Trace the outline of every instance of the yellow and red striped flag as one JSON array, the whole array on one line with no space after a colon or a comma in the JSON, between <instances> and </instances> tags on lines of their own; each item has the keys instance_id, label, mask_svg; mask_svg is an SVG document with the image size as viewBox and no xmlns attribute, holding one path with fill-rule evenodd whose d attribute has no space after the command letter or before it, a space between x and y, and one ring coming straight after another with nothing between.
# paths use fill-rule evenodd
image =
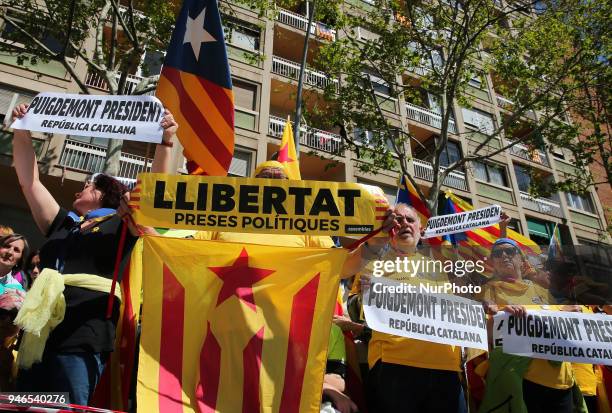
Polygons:
<instances>
[{"instance_id":1,"label":"yellow and red striped flag","mask_svg":"<svg viewBox=\"0 0 612 413\"><path fill-rule=\"evenodd\" d=\"M179 125L177 135L184 149L189 173L219 176L226 176L234 153L234 103L231 78L220 17L216 0L185 0L183 4L172 35L157 88L156 95L173 114Z\"/></svg>"},{"instance_id":2,"label":"yellow and red striped flag","mask_svg":"<svg viewBox=\"0 0 612 413\"><path fill-rule=\"evenodd\" d=\"M288 178L294 180L300 180L301 178L299 164L299 160L297 156L291 122L288 116L284 128L279 151L277 161L283 164L288 174Z\"/></svg>"},{"instance_id":3,"label":"yellow and red striped flag","mask_svg":"<svg viewBox=\"0 0 612 413\"><path fill-rule=\"evenodd\" d=\"M142 260L143 242L140 238L133 248L129 263L124 273L120 284L122 296L119 319L117 325L115 343L115 350L110 354L106 367L95 392L91 405L96 407L113 409L123 411L128 411L128 401L136 362L135 358L137 346L137 333L136 329L140 313L142 278Z\"/></svg>"},{"instance_id":4,"label":"yellow and red striped flag","mask_svg":"<svg viewBox=\"0 0 612 413\"><path fill-rule=\"evenodd\" d=\"M146 237L144 241L144 291L142 329L138 374L137 397L139 410L150 412L319 412L321 393L332 314L336 299L339 273L347 252L341 249L295 248L237 244L209 241Z\"/></svg>"}]
</instances>

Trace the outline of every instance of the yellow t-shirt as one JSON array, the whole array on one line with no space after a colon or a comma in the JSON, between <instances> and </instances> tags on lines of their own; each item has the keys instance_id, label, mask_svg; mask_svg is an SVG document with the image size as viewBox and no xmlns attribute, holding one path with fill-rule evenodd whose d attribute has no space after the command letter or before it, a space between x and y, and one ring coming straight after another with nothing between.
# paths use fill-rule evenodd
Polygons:
<instances>
[{"instance_id":1,"label":"yellow t-shirt","mask_svg":"<svg viewBox=\"0 0 612 413\"><path fill-rule=\"evenodd\" d=\"M280 234L270 234L250 233L228 232L198 231L193 237L197 239L208 240L216 240L237 243L266 245L273 246L302 247L311 247L330 248L334 246L332 239L327 236L294 235Z\"/></svg>"},{"instance_id":2,"label":"yellow t-shirt","mask_svg":"<svg viewBox=\"0 0 612 413\"><path fill-rule=\"evenodd\" d=\"M528 280L524 280L513 282L509 282L497 280L492 280L484 285L483 290L483 298L501 307L505 305L523 305L529 310L533 310L542 309L546 310L559 311L560 306L550 306L544 304L553 302L553 299L549 292L540 286ZM533 359L523 378L527 380L543 386L558 389L567 389L572 387L574 383L572 368L569 362L553 363L543 359Z\"/></svg>"},{"instance_id":3,"label":"yellow t-shirt","mask_svg":"<svg viewBox=\"0 0 612 413\"><path fill-rule=\"evenodd\" d=\"M368 349L368 364L371 369L378 360L385 362L420 368L455 371L460 371L461 351L460 347L401 337L379 332L373 330ZM408 283L426 282L430 284L442 284L449 281L447 275L443 273L430 273L422 277L411 277L403 273L385 272L384 277ZM410 259L429 261L433 260L416 253ZM391 251L381 260L394 260L398 256ZM362 273L367 274L373 274L373 262L371 262Z\"/></svg>"}]
</instances>

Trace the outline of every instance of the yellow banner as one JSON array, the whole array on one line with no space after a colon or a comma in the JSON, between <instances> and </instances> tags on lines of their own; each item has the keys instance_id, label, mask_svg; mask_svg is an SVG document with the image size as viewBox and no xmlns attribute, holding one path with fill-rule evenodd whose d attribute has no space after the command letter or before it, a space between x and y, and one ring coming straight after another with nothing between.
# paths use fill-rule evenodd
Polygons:
<instances>
[{"instance_id":1,"label":"yellow banner","mask_svg":"<svg viewBox=\"0 0 612 413\"><path fill-rule=\"evenodd\" d=\"M335 303L340 270L347 253L342 249L298 248L279 247L157 237L145 237L143 258L144 284L142 330L137 383L137 398L139 411L172 413L201 412L318 412L333 308Z\"/></svg>"},{"instance_id":2,"label":"yellow banner","mask_svg":"<svg viewBox=\"0 0 612 413\"><path fill-rule=\"evenodd\" d=\"M144 173L139 175L139 182L130 202L135 211L134 216L137 223L146 226L199 230L251 233L270 233L349 236L366 234L380 227L384 218L384 213L388 207L388 202L381 188L362 184L313 181L174 175Z\"/></svg>"}]
</instances>

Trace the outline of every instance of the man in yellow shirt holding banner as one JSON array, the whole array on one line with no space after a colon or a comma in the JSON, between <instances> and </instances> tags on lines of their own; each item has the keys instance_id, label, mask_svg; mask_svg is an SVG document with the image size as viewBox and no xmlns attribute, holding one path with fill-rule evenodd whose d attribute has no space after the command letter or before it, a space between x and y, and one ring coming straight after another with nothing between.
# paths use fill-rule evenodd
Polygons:
<instances>
[{"instance_id":1,"label":"man in yellow shirt holding banner","mask_svg":"<svg viewBox=\"0 0 612 413\"><path fill-rule=\"evenodd\" d=\"M464 401L462 397L460 378L461 364L461 347L401 337L373 330L368 349L369 378L368 383L370 410L383 413L404 411L433 412L452 412L465 411ZM421 226L416 210L406 204L398 203L393 211L399 227L387 250L378 256L378 261L394 261L398 258L409 257L410 260L429 260L415 251L420 238ZM407 283L422 283L439 285L448 282L448 275L441 273L408 274L394 271L385 273L384 277ZM369 284L369 276L374 273L375 261L371 261L361 275L361 284ZM376 251L370 251L373 256ZM371 247L366 245L365 250Z\"/></svg>"}]
</instances>

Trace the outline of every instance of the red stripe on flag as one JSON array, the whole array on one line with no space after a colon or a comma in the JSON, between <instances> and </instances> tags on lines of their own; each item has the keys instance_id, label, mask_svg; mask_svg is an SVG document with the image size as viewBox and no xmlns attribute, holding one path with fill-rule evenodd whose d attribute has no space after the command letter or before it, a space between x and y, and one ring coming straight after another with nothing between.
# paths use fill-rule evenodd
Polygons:
<instances>
[{"instance_id":1,"label":"red stripe on flag","mask_svg":"<svg viewBox=\"0 0 612 413\"><path fill-rule=\"evenodd\" d=\"M203 145L209 148L210 153L213 154L220 164L228 169L231 162L232 156L225 145L210 126L204 116L193 102L192 97L184 87L181 81L179 71L171 67L165 67L161 76L165 76L168 81L172 84L181 98L179 104L184 118L189 120L190 126L196 133Z\"/></svg>"},{"instance_id":2,"label":"red stripe on flag","mask_svg":"<svg viewBox=\"0 0 612 413\"><path fill-rule=\"evenodd\" d=\"M211 413L216 411L216 407L219 385L221 358L221 348L212 331L210 326L210 322L207 322L207 334L202 347L200 355L200 379L196 386L196 400L199 413Z\"/></svg>"},{"instance_id":3,"label":"red stripe on flag","mask_svg":"<svg viewBox=\"0 0 612 413\"><path fill-rule=\"evenodd\" d=\"M211 99L217 107L221 115L229 126L234 126L234 106L233 102L227 94L226 89L202 77L197 77L204 90L207 92Z\"/></svg>"},{"instance_id":4,"label":"red stripe on flag","mask_svg":"<svg viewBox=\"0 0 612 413\"><path fill-rule=\"evenodd\" d=\"M160 340L164 343L160 345L159 366L159 381L158 385L159 395L159 411L166 413L183 413L182 390L182 372L185 294L183 287L168 267L164 264L163 271L163 298L162 303ZM168 336L172 339L167 340Z\"/></svg>"},{"instance_id":5,"label":"red stripe on flag","mask_svg":"<svg viewBox=\"0 0 612 413\"><path fill-rule=\"evenodd\" d=\"M262 327L250 340L243 352L243 404L242 413L260 412L260 396L259 392L261 363L261 358L263 343L264 327Z\"/></svg>"},{"instance_id":6,"label":"red stripe on flag","mask_svg":"<svg viewBox=\"0 0 612 413\"><path fill-rule=\"evenodd\" d=\"M387 209L387 207L376 207L375 210L381 212L385 212Z\"/></svg>"},{"instance_id":7,"label":"red stripe on flag","mask_svg":"<svg viewBox=\"0 0 612 413\"><path fill-rule=\"evenodd\" d=\"M308 354L308 350L318 287L320 272L303 287L296 294L293 298L288 345L287 359L285 367L285 379L281 401L280 412L286 413L299 412L303 382Z\"/></svg>"},{"instance_id":8,"label":"red stripe on flag","mask_svg":"<svg viewBox=\"0 0 612 413\"><path fill-rule=\"evenodd\" d=\"M388 204L388 200L384 199L386 200L380 199L375 199L375 202L378 203L383 203Z\"/></svg>"}]
</instances>

